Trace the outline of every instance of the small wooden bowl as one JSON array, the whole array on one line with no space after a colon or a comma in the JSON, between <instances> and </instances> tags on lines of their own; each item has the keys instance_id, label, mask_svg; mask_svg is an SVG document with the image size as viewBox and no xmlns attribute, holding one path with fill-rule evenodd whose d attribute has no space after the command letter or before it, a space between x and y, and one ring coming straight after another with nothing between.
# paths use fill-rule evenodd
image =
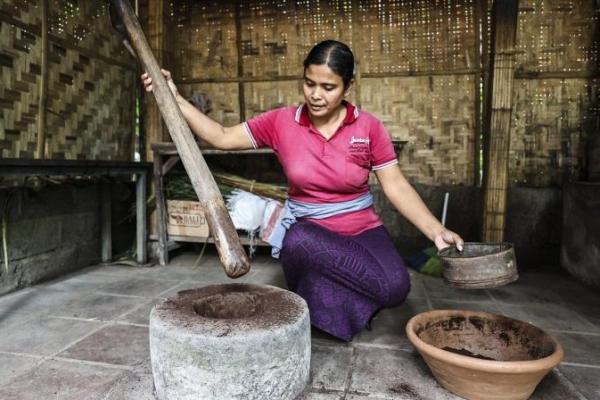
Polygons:
<instances>
[{"instance_id":1,"label":"small wooden bowl","mask_svg":"<svg viewBox=\"0 0 600 400\"><path fill-rule=\"evenodd\" d=\"M562 360L564 353L560 343L542 330L528 323L491 313L460 310L435 310L418 314L409 320L406 327L406 332L409 339L424 359L436 379L445 389L466 399L475 400L524 400L529 398L542 378Z\"/></svg>"},{"instance_id":2,"label":"small wooden bowl","mask_svg":"<svg viewBox=\"0 0 600 400\"><path fill-rule=\"evenodd\" d=\"M512 282L518 279L517 265L513 246L509 243L486 243L467 242L460 253L454 246L443 249L438 252L443 267L443 276L446 283L454 287L466 289L477 289L498 287Z\"/></svg>"}]
</instances>

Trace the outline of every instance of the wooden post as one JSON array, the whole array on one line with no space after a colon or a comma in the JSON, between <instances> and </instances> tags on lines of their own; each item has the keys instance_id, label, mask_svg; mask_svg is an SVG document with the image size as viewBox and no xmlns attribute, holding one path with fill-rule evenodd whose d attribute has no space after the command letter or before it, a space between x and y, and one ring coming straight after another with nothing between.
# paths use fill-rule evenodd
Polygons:
<instances>
[{"instance_id":1,"label":"wooden post","mask_svg":"<svg viewBox=\"0 0 600 400\"><path fill-rule=\"evenodd\" d=\"M508 177L508 161L510 142L510 128L512 104L512 91L514 72L516 31L518 16L518 0L494 1L492 12L492 53L490 61L490 75L485 117L488 121L489 130L486 134L486 140L489 140L487 163L485 167L483 214L483 242L500 242L504 240L505 217Z\"/></svg>"},{"instance_id":2,"label":"wooden post","mask_svg":"<svg viewBox=\"0 0 600 400\"><path fill-rule=\"evenodd\" d=\"M147 219L146 210L146 199L147 173L141 173L137 174L136 189L136 238L137 260L138 264L146 264L147 260L147 253L146 240L147 234L146 217Z\"/></svg>"},{"instance_id":3,"label":"wooden post","mask_svg":"<svg viewBox=\"0 0 600 400\"><path fill-rule=\"evenodd\" d=\"M483 77L482 56L479 49L482 48L485 53L487 48L483 39L480 34L483 27L479 25L488 17L484 12L485 8L484 4L485 0L475 0L474 5L474 23L475 47L474 68L480 70L474 74L474 90L475 96L474 113L475 121L474 126L475 130L474 134L474 152L473 156L474 166L474 175L473 183L477 188L481 182L480 162L481 148L481 143L482 123L481 123L483 103L481 97L481 85Z\"/></svg>"},{"instance_id":4,"label":"wooden post","mask_svg":"<svg viewBox=\"0 0 600 400\"><path fill-rule=\"evenodd\" d=\"M362 66L365 65L363 60L364 54L361 39L361 34L362 30L358 30L361 26L359 19L361 15L359 11L360 1L353 0L351 4L352 24L352 48L355 59L355 69L353 89L354 93L354 104L360 108L362 106L361 89Z\"/></svg>"},{"instance_id":5,"label":"wooden post","mask_svg":"<svg viewBox=\"0 0 600 400\"><path fill-rule=\"evenodd\" d=\"M160 71L160 67L153 55L136 16L127 0L112 0L115 9L122 21L132 46L136 53L140 62L153 81L153 92L162 115L188 175L204 211L209 227L225 271L229 277L240 277L250 270L250 263L245 253L216 183L204 159L189 127L183 116L167 83Z\"/></svg>"},{"instance_id":6,"label":"wooden post","mask_svg":"<svg viewBox=\"0 0 600 400\"><path fill-rule=\"evenodd\" d=\"M164 52L166 41L166 32L164 20L166 2L163 0L148 0L148 42L152 51L156 58L159 65L163 68L165 60ZM145 156L147 161L152 161L153 153L151 148L151 144L165 141L168 135L165 132L161 116L156 102L153 95L146 92L145 99L145 131L146 135L145 140Z\"/></svg>"},{"instance_id":7,"label":"wooden post","mask_svg":"<svg viewBox=\"0 0 600 400\"><path fill-rule=\"evenodd\" d=\"M237 50L238 64L237 72L239 80L238 85L239 110L240 122L244 122L246 119L245 90L245 84L242 79L244 74L243 67L243 58L241 18L240 8L241 6L241 0L236 0L235 5L235 15L236 37Z\"/></svg>"},{"instance_id":8,"label":"wooden post","mask_svg":"<svg viewBox=\"0 0 600 400\"><path fill-rule=\"evenodd\" d=\"M112 226L111 219L112 221L111 202L111 181L101 181L100 188L101 193L100 197L101 205L101 259L102 263L110 263L112 260Z\"/></svg>"},{"instance_id":9,"label":"wooden post","mask_svg":"<svg viewBox=\"0 0 600 400\"><path fill-rule=\"evenodd\" d=\"M168 253L167 239L166 216L166 202L164 198L163 188L162 157L156 150L153 159L153 177L155 193L155 199L157 218L158 249L157 256L160 265L165 265L169 262Z\"/></svg>"},{"instance_id":10,"label":"wooden post","mask_svg":"<svg viewBox=\"0 0 600 400\"><path fill-rule=\"evenodd\" d=\"M41 37L40 39L42 43L41 49L40 74L40 92L38 102L38 109L37 132L35 158L40 159L45 158L46 128L48 77L48 0L41 0Z\"/></svg>"}]
</instances>

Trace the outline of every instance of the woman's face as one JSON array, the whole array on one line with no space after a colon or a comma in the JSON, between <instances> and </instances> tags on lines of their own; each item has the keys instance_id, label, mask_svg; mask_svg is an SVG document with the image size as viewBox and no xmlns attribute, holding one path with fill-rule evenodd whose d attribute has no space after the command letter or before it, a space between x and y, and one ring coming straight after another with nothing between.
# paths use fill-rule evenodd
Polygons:
<instances>
[{"instance_id":1,"label":"woman's face","mask_svg":"<svg viewBox=\"0 0 600 400\"><path fill-rule=\"evenodd\" d=\"M317 65L311 64L305 69L304 74L303 93L310 115L319 119L330 117L339 107L347 91L344 87L343 81L341 77L330 69L327 65Z\"/></svg>"}]
</instances>

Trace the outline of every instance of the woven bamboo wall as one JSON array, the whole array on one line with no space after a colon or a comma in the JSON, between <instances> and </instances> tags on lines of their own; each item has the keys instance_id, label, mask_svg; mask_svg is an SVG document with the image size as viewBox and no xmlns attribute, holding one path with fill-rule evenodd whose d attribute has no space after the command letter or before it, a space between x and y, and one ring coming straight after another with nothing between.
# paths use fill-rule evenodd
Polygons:
<instances>
[{"instance_id":1,"label":"woven bamboo wall","mask_svg":"<svg viewBox=\"0 0 600 400\"><path fill-rule=\"evenodd\" d=\"M599 36L600 28L599 21L600 13L592 1L553 0L522 0L519 4L519 21L517 33L517 73L513 93L514 104L511 134L510 178L512 182L538 186L559 185L566 179L580 179L596 174L600 179L600 159L590 159L585 149L594 141L600 143L597 138L600 133L600 120L598 91L600 82L598 78L600 50Z\"/></svg>"},{"instance_id":2,"label":"woven bamboo wall","mask_svg":"<svg viewBox=\"0 0 600 400\"><path fill-rule=\"evenodd\" d=\"M395 139L410 141L400 156L401 166L413 181L436 184L474 184L475 99L474 78L477 69L474 0L452 1L366 1L348 0L326 1L311 0L293 1L256 0L239 2L237 8L234 1L180 1L170 2L170 42L174 44L173 57L170 64L182 92L189 96L194 91L205 91L217 105L212 117L224 123L233 122L235 112L243 111L236 122L278 106L301 103L303 99L298 79L302 72L302 61L312 46L323 39L338 39L351 46L357 57L360 78L357 83L351 99L381 119Z\"/></svg>"},{"instance_id":3,"label":"woven bamboo wall","mask_svg":"<svg viewBox=\"0 0 600 400\"><path fill-rule=\"evenodd\" d=\"M123 51L122 46L113 33L108 17L107 1L49 0L49 14L48 93L45 158L66 159L130 160L132 156L132 139L134 125L136 72L131 57ZM37 132L36 122L38 107L41 53L41 8L39 0L0 0L0 138L1 158L33 158Z\"/></svg>"}]
</instances>

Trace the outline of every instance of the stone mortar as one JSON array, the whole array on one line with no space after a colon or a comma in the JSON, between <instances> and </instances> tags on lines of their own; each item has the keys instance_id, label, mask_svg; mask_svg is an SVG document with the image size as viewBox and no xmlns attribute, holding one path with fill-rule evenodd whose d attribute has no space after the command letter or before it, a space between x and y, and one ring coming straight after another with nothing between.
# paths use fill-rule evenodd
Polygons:
<instances>
[{"instance_id":1,"label":"stone mortar","mask_svg":"<svg viewBox=\"0 0 600 400\"><path fill-rule=\"evenodd\" d=\"M301 394L309 379L311 346L309 312L303 299L291 292L267 285L238 284L224 284L183 291L153 308L150 318L150 341L151 361L157 398L161 400L214 399L232 400L295 399Z\"/></svg>"}]
</instances>

